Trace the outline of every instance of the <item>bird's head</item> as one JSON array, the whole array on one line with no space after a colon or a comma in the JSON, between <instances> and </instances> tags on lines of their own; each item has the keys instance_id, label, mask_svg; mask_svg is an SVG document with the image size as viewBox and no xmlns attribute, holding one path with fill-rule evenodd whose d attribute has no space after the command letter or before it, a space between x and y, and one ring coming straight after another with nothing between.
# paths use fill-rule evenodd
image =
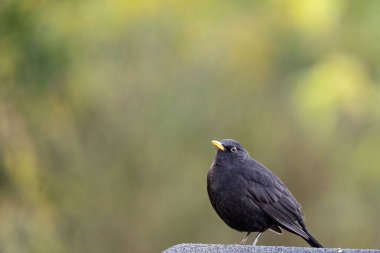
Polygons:
<instances>
[{"instance_id":1,"label":"bird's head","mask_svg":"<svg viewBox=\"0 0 380 253\"><path fill-rule=\"evenodd\" d=\"M217 152L216 157L217 162L226 163L233 163L241 161L244 161L248 154L246 150L244 148L238 141L231 139L225 139L221 141L213 140L211 143L217 148Z\"/></svg>"}]
</instances>

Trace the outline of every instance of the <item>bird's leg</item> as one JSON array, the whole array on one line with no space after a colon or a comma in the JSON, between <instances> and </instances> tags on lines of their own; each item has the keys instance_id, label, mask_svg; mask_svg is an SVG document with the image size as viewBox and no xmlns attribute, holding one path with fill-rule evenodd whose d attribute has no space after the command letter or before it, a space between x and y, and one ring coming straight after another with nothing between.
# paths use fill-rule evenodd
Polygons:
<instances>
[{"instance_id":1,"label":"bird's leg","mask_svg":"<svg viewBox=\"0 0 380 253\"><path fill-rule=\"evenodd\" d=\"M260 236L261 236L262 232L258 232L258 233L252 245L255 246L256 246L257 243Z\"/></svg>"},{"instance_id":2,"label":"bird's leg","mask_svg":"<svg viewBox=\"0 0 380 253\"><path fill-rule=\"evenodd\" d=\"M241 244L241 245L245 243L251 232L247 232L247 233L243 239L242 240L240 244Z\"/></svg>"}]
</instances>

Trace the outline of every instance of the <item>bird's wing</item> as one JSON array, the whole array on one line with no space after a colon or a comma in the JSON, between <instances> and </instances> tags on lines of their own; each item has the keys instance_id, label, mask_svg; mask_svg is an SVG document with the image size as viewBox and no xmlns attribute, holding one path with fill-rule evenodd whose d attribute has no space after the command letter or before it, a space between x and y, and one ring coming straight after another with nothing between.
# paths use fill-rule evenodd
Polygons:
<instances>
[{"instance_id":1,"label":"bird's wing","mask_svg":"<svg viewBox=\"0 0 380 253\"><path fill-rule=\"evenodd\" d=\"M304 226L302 214L300 210L301 206L295 199L289 191L280 180L277 176L266 170L254 170L249 173L249 177L247 197L257 206L263 210L273 219L285 228L303 237L308 238L308 234L304 230Z\"/></svg>"}]
</instances>

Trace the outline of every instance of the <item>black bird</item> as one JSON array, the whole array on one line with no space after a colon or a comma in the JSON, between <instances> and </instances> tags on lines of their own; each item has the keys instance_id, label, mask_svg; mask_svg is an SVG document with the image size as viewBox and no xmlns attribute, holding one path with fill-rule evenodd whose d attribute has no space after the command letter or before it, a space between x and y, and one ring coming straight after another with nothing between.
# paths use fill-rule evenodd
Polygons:
<instances>
[{"instance_id":1,"label":"black bird","mask_svg":"<svg viewBox=\"0 0 380 253\"><path fill-rule=\"evenodd\" d=\"M230 227L241 232L248 232L241 242L241 245L246 241L251 232L258 232L253 244L256 245L258 239L261 234L268 229L280 233L284 229L301 237L313 247L323 247L306 229L300 204L277 176L263 165L249 156L247 152L239 142L231 139L227 139L220 141L212 141L212 144L216 146L218 150L207 176L207 188L210 201L213 207L222 220Z\"/></svg>"}]
</instances>

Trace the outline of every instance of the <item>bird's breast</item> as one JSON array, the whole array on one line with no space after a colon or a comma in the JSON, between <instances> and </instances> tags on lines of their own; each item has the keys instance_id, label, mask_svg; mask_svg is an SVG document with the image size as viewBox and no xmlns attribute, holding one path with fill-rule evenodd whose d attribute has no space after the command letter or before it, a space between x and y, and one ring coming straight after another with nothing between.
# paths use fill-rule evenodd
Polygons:
<instances>
[{"instance_id":1,"label":"bird's breast","mask_svg":"<svg viewBox=\"0 0 380 253\"><path fill-rule=\"evenodd\" d=\"M247 184L243 177L237 173L231 170L225 170L219 166L219 168L214 166L214 168L209 171L208 176L207 185L209 197L217 200L217 202L221 204L228 200L228 202L237 202L241 201L241 199L246 197L245 191Z\"/></svg>"}]
</instances>

